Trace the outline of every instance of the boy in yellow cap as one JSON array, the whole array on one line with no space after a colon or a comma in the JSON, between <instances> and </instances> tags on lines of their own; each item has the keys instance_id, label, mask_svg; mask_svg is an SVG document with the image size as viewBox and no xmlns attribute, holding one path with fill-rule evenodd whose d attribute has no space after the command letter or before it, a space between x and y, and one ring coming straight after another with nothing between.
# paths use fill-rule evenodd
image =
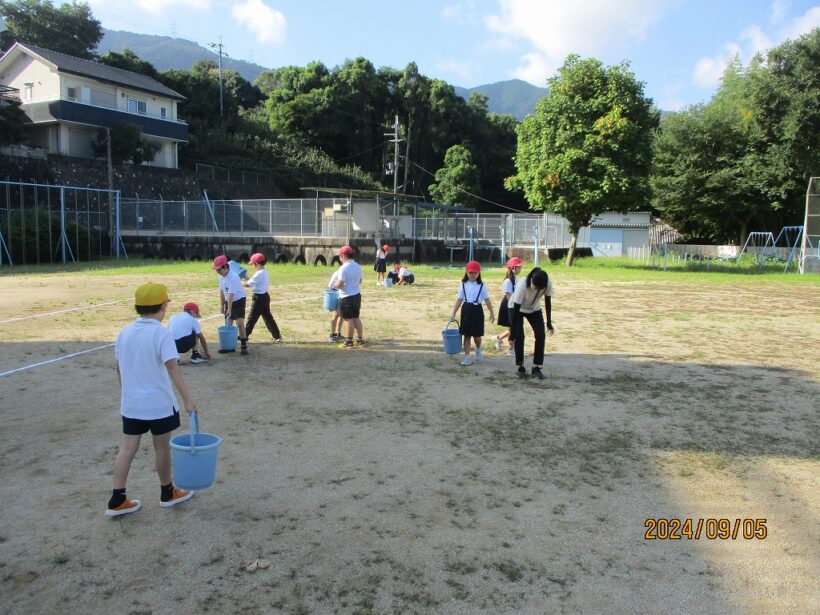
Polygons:
<instances>
[{"instance_id":1,"label":"boy in yellow cap","mask_svg":"<svg viewBox=\"0 0 820 615\"><path fill-rule=\"evenodd\" d=\"M115 345L115 354L121 387L121 403L120 407L124 436L113 467L113 492L105 512L106 516L113 517L136 512L142 506L139 500L129 500L126 496L126 482L131 464L139 448L141 435L151 430L155 454L155 464L161 487L160 507L170 507L190 499L194 492L175 488L172 479L170 442L171 432L180 425L177 400L172 389L172 381L182 397L184 408L189 414L196 409L181 370L177 364L178 354L173 336L161 323L165 316L170 299L166 288L163 284L148 283L140 286L135 292L135 310L139 316L136 321L124 327L117 337Z\"/></svg>"}]
</instances>

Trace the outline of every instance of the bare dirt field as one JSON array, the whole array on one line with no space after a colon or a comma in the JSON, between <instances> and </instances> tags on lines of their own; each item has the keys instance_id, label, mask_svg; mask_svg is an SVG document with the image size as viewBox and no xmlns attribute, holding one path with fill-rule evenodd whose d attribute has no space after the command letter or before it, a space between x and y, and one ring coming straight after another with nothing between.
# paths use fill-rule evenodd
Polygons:
<instances>
[{"instance_id":1,"label":"bare dirt field","mask_svg":"<svg viewBox=\"0 0 820 615\"><path fill-rule=\"evenodd\" d=\"M216 485L177 508L161 509L150 438L144 439L127 484L129 496L142 499L143 510L113 521L103 515L120 435L117 375L110 347L0 377L0 613L661 613L807 613L820 611L820 415L820 283L783 284L742 275L719 284L707 277L659 275L640 281L608 281L555 270L554 337L549 339L544 382L516 379L512 359L487 347L485 362L465 368L441 351L441 330L452 306L460 273L419 275L419 284L409 288L376 288L368 270L362 309L368 348L348 351L326 343L327 325L320 298L329 269L306 268L304 279L279 283L271 267L273 308L287 341L274 346L261 323L251 338L251 356L217 355L206 365L181 365L202 411L203 430L223 437ZM112 343L119 329L132 319L133 288L159 276L68 273L0 277L0 373ZM215 278L204 266L201 274L166 274L174 311L191 298L203 306L204 328L214 351L218 347ZM671 518L703 522L700 537L646 540L646 519L657 519L660 534ZM497 308L501 273L486 275ZM718 521L726 518L735 537L717 538Z\"/></svg>"}]
</instances>

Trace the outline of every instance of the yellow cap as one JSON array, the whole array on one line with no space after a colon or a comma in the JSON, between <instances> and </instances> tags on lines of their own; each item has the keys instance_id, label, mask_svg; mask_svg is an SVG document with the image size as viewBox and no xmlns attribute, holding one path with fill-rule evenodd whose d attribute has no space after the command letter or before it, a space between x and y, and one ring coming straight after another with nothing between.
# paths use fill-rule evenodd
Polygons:
<instances>
[{"instance_id":1,"label":"yellow cap","mask_svg":"<svg viewBox=\"0 0 820 615\"><path fill-rule=\"evenodd\" d=\"M166 286L161 284L153 283L147 283L138 287L135 294L135 306L150 306L159 305L170 300Z\"/></svg>"}]
</instances>

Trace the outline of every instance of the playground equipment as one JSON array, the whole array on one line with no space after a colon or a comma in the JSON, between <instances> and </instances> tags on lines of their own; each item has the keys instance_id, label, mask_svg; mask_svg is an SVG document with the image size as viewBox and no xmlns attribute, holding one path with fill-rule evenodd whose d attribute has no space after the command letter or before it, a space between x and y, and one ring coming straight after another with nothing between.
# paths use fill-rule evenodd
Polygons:
<instances>
[{"instance_id":1,"label":"playground equipment","mask_svg":"<svg viewBox=\"0 0 820 615\"><path fill-rule=\"evenodd\" d=\"M745 253L752 254L755 258L757 264L761 266L768 260L776 257L774 237L771 232L750 232L743 247L738 254L736 261L737 264Z\"/></svg>"}]
</instances>

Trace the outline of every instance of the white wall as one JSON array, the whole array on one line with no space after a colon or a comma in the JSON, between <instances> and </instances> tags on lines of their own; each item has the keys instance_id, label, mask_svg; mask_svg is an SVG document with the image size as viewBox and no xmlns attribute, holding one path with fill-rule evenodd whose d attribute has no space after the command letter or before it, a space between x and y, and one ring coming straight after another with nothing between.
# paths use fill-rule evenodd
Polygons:
<instances>
[{"instance_id":1,"label":"white wall","mask_svg":"<svg viewBox=\"0 0 820 615\"><path fill-rule=\"evenodd\" d=\"M21 54L4 70L4 74L0 78L0 83L19 89L21 99L25 105L27 101L25 97L26 83L32 83L32 100L51 100L59 97L60 91L60 82L58 74L50 70L48 66L34 60L25 54Z\"/></svg>"}]
</instances>

